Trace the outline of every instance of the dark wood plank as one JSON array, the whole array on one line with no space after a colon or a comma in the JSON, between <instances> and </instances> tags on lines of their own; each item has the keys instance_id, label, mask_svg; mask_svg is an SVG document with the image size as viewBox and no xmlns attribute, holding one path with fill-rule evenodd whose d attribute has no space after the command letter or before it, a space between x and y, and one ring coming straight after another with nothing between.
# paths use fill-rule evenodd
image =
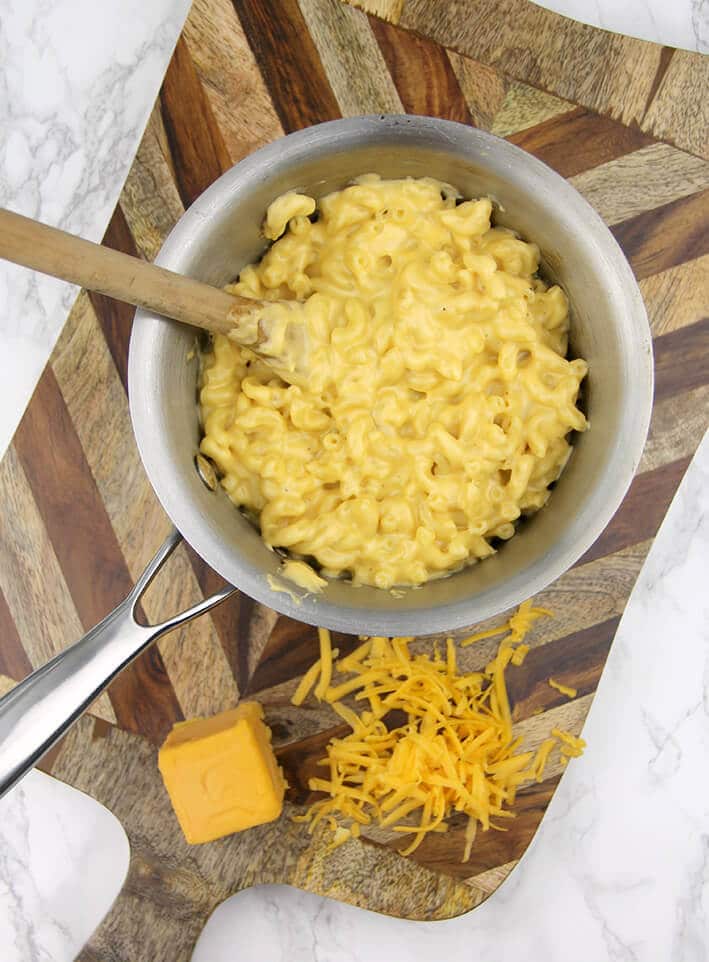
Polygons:
<instances>
[{"instance_id":1,"label":"dark wood plank","mask_svg":"<svg viewBox=\"0 0 709 962\"><path fill-rule=\"evenodd\" d=\"M121 380L127 391L128 348L135 311L133 306L96 292L88 292L93 307L103 330L106 342L112 356ZM137 257L139 254L121 207L117 204L102 241L103 245L118 251Z\"/></svg>"},{"instance_id":2,"label":"dark wood plank","mask_svg":"<svg viewBox=\"0 0 709 962\"><path fill-rule=\"evenodd\" d=\"M232 166L232 162L195 67L184 37L180 37L168 67L160 95L163 122L170 147L178 191L183 204L187 207L224 172Z\"/></svg>"},{"instance_id":3,"label":"dark wood plank","mask_svg":"<svg viewBox=\"0 0 709 962\"><path fill-rule=\"evenodd\" d=\"M622 504L604 532L576 564L581 565L654 537L657 532L672 499L691 459L687 457L670 463L651 471L636 476Z\"/></svg>"},{"instance_id":4,"label":"dark wood plank","mask_svg":"<svg viewBox=\"0 0 709 962\"><path fill-rule=\"evenodd\" d=\"M32 665L23 647L13 618L3 594L0 589L0 673L17 681L21 680L32 671Z\"/></svg>"},{"instance_id":5,"label":"dark wood plank","mask_svg":"<svg viewBox=\"0 0 709 962\"><path fill-rule=\"evenodd\" d=\"M558 776L524 788L519 792L514 806L515 818L502 820L503 832L491 829L486 832L479 830L475 839L469 861L464 863L461 859L465 844L464 837L468 818L454 815L446 833L429 833L421 844L409 858L434 872L461 879L465 879L520 858L533 838L560 780ZM383 847L397 852L412 841L412 836L402 833L398 838L386 843Z\"/></svg>"},{"instance_id":6,"label":"dark wood plank","mask_svg":"<svg viewBox=\"0 0 709 962\"><path fill-rule=\"evenodd\" d=\"M709 253L709 191L703 191L639 215L610 228L629 260L638 279L642 279Z\"/></svg>"},{"instance_id":7,"label":"dark wood plank","mask_svg":"<svg viewBox=\"0 0 709 962\"><path fill-rule=\"evenodd\" d=\"M400 29L374 17L370 17L371 26L403 105L407 113L434 116L471 125L473 122L465 99L444 48L424 38Z\"/></svg>"},{"instance_id":8,"label":"dark wood plank","mask_svg":"<svg viewBox=\"0 0 709 962\"><path fill-rule=\"evenodd\" d=\"M316 49L296 0L232 0L271 97L275 109L286 133L317 123L339 118L340 110Z\"/></svg>"},{"instance_id":9,"label":"dark wood plank","mask_svg":"<svg viewBox=\"0 0 709 962\"><path fill-rule=\"evenodd\" d=\"M275 753L282 768L288 784L287 797L289 801L297 805L306 806L316 799L323 797L323 793L313 792L309 787L309 780L313 777L322 777L323 769L318 763L326 754L327 746L331 739L347 736L351 730L348 725L341 724L315 734L275 749Z\"/></svg>"},{"instance_id":10,"label":"dark wood plank","mask_svg":"<svg viewBox=\"0 0 709 962\"><path fill-rule=\"evenodd\" d=\"M610 118L582 108L578 108L548 120L536 126L523 130L508 137L509 141L533 154L565 177L570 177L651 144L656 140L635 127L628 127Z\"/></svg>"},{"instance_id":11,"label":"dark wood plank","mask_svg":"<svg viewBox=\"0 0 709 962\"><path fill-rule=\"evenodd\" d=\"M52 774L52 768L63 751L66 744L66 736L60 739L37 763L35 767L46 774ZM108 723L96 718L97 723L99 720L103 725Z\"/></svg>"},{"instance_id":12,"label":"dark wood plank","mask_svg":"<svg viewBox=\"0 0 709 962\"><path fill-rule=\"evenodd\" d=\"M682 394L709 383L709 317L693 324L658 337L653 341L655 376L655 401Z\"/></svg>"},{"instance_id":13,"label":"dark wood plank","mask_svg":"<svg viewBox=\"0 0 709 962\"><path fill-rule=\"evenodd\" d=\"M118 542L52 370L48 365L15 436L15 446L83 626L87 630L100 621L131 590L132 582ZM153 740L161 740L174 722L182 718L181 711L157 647L153 647L120 675L108 690L120 727L144 734Z\"/></svg>"},{"instance_id":14,"label":"dark wood plank","mask_svg":"<svg viewBox=\"0 0 709 962\"><path fill-rule=\"evenodd\" d=\"M252 615L257 603L241 592L237 592L212 610L211 617L240 693L244 693L247 687L249 678L249 627ZM185 547L199 585L205 597L215 593L226 585L226 581L216 572L185 542Z\"/></svg>"},{"instance_id":15,"label":"dark wood plank","mask_svg":"<svg viewBox=\"0 0 709 962\"><path fill-rule=\"evenodd\" d=\"M317 629L281 615L279 617L261 654L258 665L249 682L248 691L250 695L262 691L303 675L319 656L319 645ZM361 643L356 636L348 635L338 632L331 632L332 645L339 650L341 658L353 650Z\"/></svg>"},{"instance_id":16,"label":"dark wood plank","mask_svg":"<svg viewBox=\"0 0 709 962\"><path fill-rule=\"evenodd\" d=\"M521 666L510 665L506 672L507 687L515 721L523 720L541 711L545 711L567 702L569 698L549 685L548 681L550 677L563 684L577 689L578 697L595 692L612 642L621 617L615 617L530 650Z\"/></svg>"}]
</instances>

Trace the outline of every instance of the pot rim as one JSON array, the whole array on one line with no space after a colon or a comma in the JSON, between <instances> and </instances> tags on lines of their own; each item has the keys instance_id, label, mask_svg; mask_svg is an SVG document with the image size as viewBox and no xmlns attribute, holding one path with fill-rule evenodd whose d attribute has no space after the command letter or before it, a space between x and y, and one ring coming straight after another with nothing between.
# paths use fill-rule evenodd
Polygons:
<instances>
[{"instance_id":1,"label":"pot rim","mask_svg":"<svg viewBox=\"0 0 709 962\"><path fill-rule=\"evenodd\" d=\"M305 594L298 603L286 593L273 591L262 571L224 542L214 539L195 508L172 481L174 467L165 438L156 429L159 408L145 366L140 361L150 349L157 325L167 323L150 312L138 309L131 336L129 360L129 395L132 424L143 464L162 507L191 546L216 571L250 597L298 621L355 634L417 635L451 631L490 618L540 591L569 569L594 543L618 509L637 470L649 427L653 393L652 341L643 301L632 270L613 236L593 208L564 178L525 151L487 132L437 118L402 115L373 115L326 122L279 138L246 157L216 180L178 220L154 262L173 271L209 231L211 222L229 196L245 183L253 185L287 157L307 157L315 146L321 152L325 146L337 147L343 138L415 139L423 133L459 155L465 150L484 163L484 156L492 151L510 172L524 164L526 179L554 190L561 218L581 224L619 297L618 312L631 334L632 362L624 357L633 403L624 407L605 473L606 489L604 499L590 497L584 509L584 523L570 544L555 544L542 563L521 572L480 596L475 596L437 606L404 610L377 610L343 606L320 596Z\"/></svg>"}]
</instances>

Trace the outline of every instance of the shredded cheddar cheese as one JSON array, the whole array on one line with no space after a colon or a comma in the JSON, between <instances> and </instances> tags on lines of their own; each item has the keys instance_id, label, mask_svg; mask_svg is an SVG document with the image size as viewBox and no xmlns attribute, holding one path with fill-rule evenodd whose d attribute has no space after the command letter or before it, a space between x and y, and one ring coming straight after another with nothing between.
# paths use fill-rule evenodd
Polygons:
<instances>
[{"instance_id":1,"label":"shredded cheddar cheese","mask_svg":"<svg viewBox=\"0 0 709 962\"><path fill-rule=\"evenodd\" d=\"M505 640L515 643L521 642L528 632L534 622L541 617L553 617L552 612L547 609L533 607L532 600L528 599L520 605L516 613L506 622L499 626L475 633L461 640L461 647L466 647L477 641L496 636L506 631L509 632Z\"/></svg>"},{"instance_id":2,"label":"shredded cheddar cheese","mask_svg":"<svg viewBox=\"0 0 709 962\"><path fill-rule=\"evenodd\" d=\"M570 700L576 697L578 692L576 688L570 687L558 682L552 678L548 678L548 685L568 697Z\"/></svg>"},{"instance_id":3,"label":"shredded cheddar cheese","mask_svg":"<svg viewBox=\"0 0 709 962\"><path fill-rule=\"evenodd\" d=\"M571 757L580 757L586 745L585 740L566 731L556 728L550 733L562 743L560 751L562 756Z\"/></svg>"},{"instance_id":4,"label":"shredded cheddar cheese","mask_svg":"<svg viewBox=\"0 0 709 962\"><path fill-rule=\"evenodd\" d=\"M320 647L320 677L315 689L315 695L318 700L322 700L329 688L332 674L332 670L333 654L331 644L330 634L327 629L319 628L318 631Z\"/></svg>"},{"instance_id":5,"label":"shredded cheddar cheese","mask_svg":"<svg viewBox=\"0 0 709 962\"><path fill-rule=\"evenodd\" d=\"M432 655L410 653L411 638L370 637L341 660L332 649L329 632L319 628L320 658L301 680L292 701L299 706L315 684L314 695L329 704L352 732L331 740L320 763L328 772L309 780L309 789L325 794L296 819L308 822L311 833L321 821L332 828L332 848L360 834L362 826L376 825L409 836L400 854L412 854L429 833L448 831L447 819L456 813L467 817L462 861L468 861L478 830L502 829L501 822L515 816L510 808L522 783L541 780L552 750L559 744L562 760L582 753L584 741L558 728L534 751L520 751L521 738L514 738L505 675L508 664L521 664L530 647L521 642L535 619L551 613L526 601L504 626L481 633L484 638L507 631L492 661L481 672L459 673L455 642L448 637L444 655L435 644Z\"/></svg>"}]
</instances>

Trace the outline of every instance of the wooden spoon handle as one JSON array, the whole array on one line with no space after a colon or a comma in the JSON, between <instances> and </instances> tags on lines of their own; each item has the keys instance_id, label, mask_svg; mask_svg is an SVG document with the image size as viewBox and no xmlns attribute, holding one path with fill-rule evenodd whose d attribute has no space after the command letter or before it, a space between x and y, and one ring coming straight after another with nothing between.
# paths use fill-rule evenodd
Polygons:
<instances>
[{"instance_id":1,"label":"wooden spoon handle","mask_svg":"<svg viewBox=\"0 0 709 962\"><path fill-rule=\"evenodd\" d=\"M263 302L234 296L219 289L136 258L110 249L4 209L0 208L0 257L18 264L56 277L183 322L218 333L230 333L238 340L239 316L251 312Z\"/></svg>"}]
</instances>

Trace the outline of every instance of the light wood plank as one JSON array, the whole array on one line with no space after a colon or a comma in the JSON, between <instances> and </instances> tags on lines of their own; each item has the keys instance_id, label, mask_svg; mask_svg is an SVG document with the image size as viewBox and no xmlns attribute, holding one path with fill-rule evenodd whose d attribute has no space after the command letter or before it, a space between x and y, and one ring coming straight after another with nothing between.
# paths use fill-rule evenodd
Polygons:
<instances>
[{"instance_id":1,"label":"light wood plank","mask_svg":"<svg viewBox=\"0 0 709 962\"><path fill-rule=\"evenodd\" d=\"M469 885L475 889L484 892L487 897L496 890L508 876L517 865L519 860L513 860L504 864L475 875L468 879L464 880L464 884Z\"/></svg>"},{"instance_id":2,"label":"light wood plank","mask_svg":"<svg viewBox=\"0 0 709 962\"><path fill-rule=\"evenodd\" d=\"M184 36L229 152L234 163L261 146L282 135L283 130L231 0L194 0L184 28Z\"/></svg>"},{"instance_id":3,"label":"light wood plank","mask_svg":"<svg viewBox=\"0 0 709 962\"><path fill-rule=\"evenodd\" d=\"M353 116L370 113L403 113L402 104L366 16L362 13L335 0L298 0L302 12L343 116Z\"/></svg>"},{"instance_id":4,"label":"light wood plank","mask_svg":"<svg viewBox=\"0 0 709 962\"><path fill-rule=\"evenodd\" d=\"M524 0L406 0L399 21L401 26L423 34L448 47L498 69L519 81L544 89L556 96L610 115L627 123L641 122L660 61L661 47L608 32L571 20Z\"/></svg>"},{"instance_id":5,"label":"light wood plank","mask_svg":"<svg viewBox=\"0 0 709 962\"><path fill-rule=\"evenodd\" d=\"M499 136L503 137L537 125L545 121L573 110L575 105L541 90L524 83L512 82L509 86L504 100L491 126L491 132Z\"/></svg>"},{"instance_id":6,"label":"light wood plank","mask_svg":"<svg viewBox=\"0 0 709 962\"><path fill-rule=\"evenodd\" d=\"M491 131L498 114L502 109L509 89L509 81L502 73L494 68L449 50L447 55L475 125Z\"/></svg>"},{"instance_id":7,"label":"light wood plank","mask_svg":"<svg viewBox=\"0 0 709 962\"><path fill-rule=\"evenodd\" d=\"M153 110L122 192L119 201L137 248L149 260L154 260L165 238L184 211L175 182L167 139L158 104Z\"/></svg>"},{"instance_id":8,"label":"light wood plank","mask_svg":"<svg viewBox=\"0 0 709 962\"><path fill-rule=\"evenodd\" d=\"M126 396L87 294L81 293L53 354L52 365L131 575L136 579L171 527L144 473L133 437ZM203 617L167 635L158 644L180 705L185 715L209 714L234 706L239 697L237 688L210 616ZM147 617L156 622L199 601L202 596L184 549L178 549L154 587L143 599Z\"/></svg>"},{"instance_id":9,"label":"light wood plank","mask_svg":"<svg viewBox=\"0 0 709 962\"><path fill-rule=\"evenodd\" d=\"M521 130L538 125L551 118L575 109L575 105L527 84L512 80L494 68L449 50L448 56L474 120L476 124L501 137L506 137Z\"/></svg>"},{"instance_id":10,"label":"light wood plank","mask_svg":"<svg viewBox=\"0 0 709 962\"><path fill-rule=\"evenodd\" d=\"M709 425L709 386L702 386L686 393L657 402L654 406L649 433L639 468L640 472L651 470L671 461L690 456L696 451L697 439L702 438Z\"/></svg>"},{"instance_id":11,"label":"light wood plank","mask_svg":"<svg viewBox=\"0 0 709 962\"><path fill-rule=\"evenodd\" d=\"M681 50L675 50L669 66L647 112L643 125L650 129L659 137L664 138L709 160L709 57Z\"/></svg>"},{"instance_id":12,"label":"light wood plank","mask_svg":"<svg viewBox=\"0 0 709 962\"><path fill-rule=\"evenodd\" d=\"M365 12L376 16L393 24L398 23L405 0L345 0L351 5L360 9Z\"/></svg>"},{"instance_id":13,"label":"light wood plank","mask_svg":"<svg viewBox=\"0 0 709 962\"><path fill-rule=\"evenodd\" d=\"M0 697L1 697L7 694L17 685L17 681L5 675L0 675Z\"/></svg>"},{"instance_id":14,"label":"light wood plank","mask_svg":"<svg viewBox=\"0 0 709 962\"><path fill-rule=\"evenodd\" d=\"M0 512L0 585L25 650L34 668L39 667L85 633L19 459L11 445L0 465L0 501L4 509ZM96 713L106 720L115 723L116 715L105 692L96 703Z\"/></svg>"},{"instance_id":15,"label":"light wood plank","mask_svg":"<svg viewBox=\"0 0 709 962\"><path fill-rule=\"evenodd\" d=\"M633 152L570 178L570 182L593 206L609 226L695 193L709 186L709 162L664 143L657 143Z\"/></svg>"},{"instance_id":16,"label":"light wood plank","mask_svg":"<svg viewBox=\"0 0 709 962\"><path fill-rule=\"evenodd\" d=\"M653 335L657 336L691 325L707 316L709 283L709 254L645 278L640 281L640 287L647 309Z\"/></svg>"}]
</instances>

